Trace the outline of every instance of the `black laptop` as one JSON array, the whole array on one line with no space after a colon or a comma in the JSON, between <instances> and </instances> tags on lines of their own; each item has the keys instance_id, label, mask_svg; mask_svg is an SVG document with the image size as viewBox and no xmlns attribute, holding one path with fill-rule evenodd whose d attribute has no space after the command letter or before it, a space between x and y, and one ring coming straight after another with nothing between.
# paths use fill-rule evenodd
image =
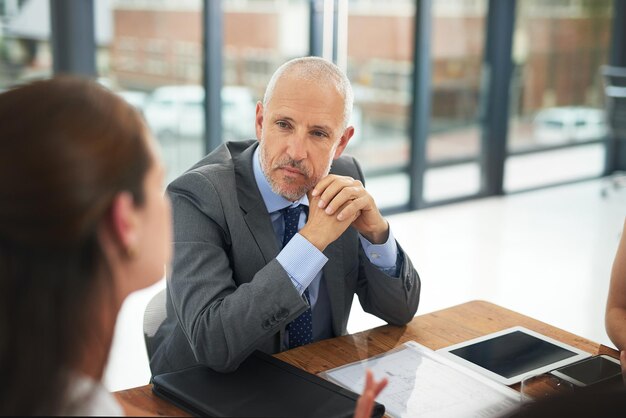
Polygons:
<instances>
[{"instance_id":1,"label":"black laptop","mask_svg":"<svg viewBox=\"0 0 626 418\"><path fill-rule=\"evenodd\" d=\"M255 351L234 373L218 373L205 366L196 366L179 371L154 376L152 380L154 393L193 415L200 416L229 417L353 417L358 397L355 393L259 351ZM384 406L376 402L372 417L382 417L385 411Z\"/></svg>"}]
</instances>

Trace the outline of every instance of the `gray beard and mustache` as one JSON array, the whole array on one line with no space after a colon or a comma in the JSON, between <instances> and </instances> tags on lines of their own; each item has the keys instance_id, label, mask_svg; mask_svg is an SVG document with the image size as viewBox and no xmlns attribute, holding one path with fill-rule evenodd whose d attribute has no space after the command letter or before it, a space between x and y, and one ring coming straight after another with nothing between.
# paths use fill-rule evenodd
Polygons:
<instances>
[{"instance_id":1,"label":"gray beard and mustache","mask_svg":"<svg viewBox=\"0 0 626 418\"><path fill-rule=\"evenodd\" d=\"M329 173L332 164L334 152L334 147L329 160L327 166L322 175L315 177L311 177L311 170L305 165L303 161L295 160L285 155L276 160L270 168L266 153L267 151L264 145L265 141L260 141L260 161L262 170L273 192L292 202L298 200L310 190L314 188L317 183ZM282 184L271 176L276 170L285 167L290 167L299 170L304 176L306 182L294 189L295 179L283 175Z\"/></svg>"}]
</instances>

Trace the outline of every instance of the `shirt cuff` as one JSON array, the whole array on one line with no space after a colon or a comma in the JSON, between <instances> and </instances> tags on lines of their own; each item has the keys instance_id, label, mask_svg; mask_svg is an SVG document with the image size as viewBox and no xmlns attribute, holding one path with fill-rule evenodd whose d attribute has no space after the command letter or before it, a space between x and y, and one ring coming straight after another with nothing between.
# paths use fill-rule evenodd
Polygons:
<instances>
[{"instance_id":1,"label":"shirt cuff","mask_svg":"<svg viewBox=\"0 0 626 418\"><path fill-rule=\"evenodd\" d=\"M293 237L277 256L276 258L287 273L295 287L301 295L314 279L321 270L328 260L328 258L304 237L297 232Z\"/></svg>"},{"instance_id":2,"label":"shirt cuff","mask_svg":"<svg viewBox=\"0 0 626 418\"><path fill-rule=\"evenodd\" d=\"M360 241L366 255L370 262L387 274L392 273L391 275L395 276L397 262L398 260L398 250L396 241L390 228L389 231L389 235L386 242L382 244L373 244L360 234L359 235Z\"/></svg>"}]
</instances>

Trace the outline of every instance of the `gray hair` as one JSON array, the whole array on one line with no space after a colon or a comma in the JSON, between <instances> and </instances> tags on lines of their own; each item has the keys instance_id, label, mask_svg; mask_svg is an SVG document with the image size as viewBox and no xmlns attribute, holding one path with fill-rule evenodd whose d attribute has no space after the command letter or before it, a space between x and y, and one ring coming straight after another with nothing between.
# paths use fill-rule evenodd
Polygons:
<instances>
[{"instance_id":1,"label":"gray hair","mask_svg":"<svg viewBox=\"0 0 626 418\"><path fill-rule=\"evenodd\" d=\"M338 92L344 100L343 125L343 129L347 128L350 118L354 101L352 88L349 80L342 70L335 64L325 59L313 56L296 58L289 61L280 66L273 74L267 86L263 100L263 105L265 109L271 99L276 85L279 79L286 74L295 74L301 79L308 81L320 81L328 83L333 83Z\"/></svg>"}]
</instances>

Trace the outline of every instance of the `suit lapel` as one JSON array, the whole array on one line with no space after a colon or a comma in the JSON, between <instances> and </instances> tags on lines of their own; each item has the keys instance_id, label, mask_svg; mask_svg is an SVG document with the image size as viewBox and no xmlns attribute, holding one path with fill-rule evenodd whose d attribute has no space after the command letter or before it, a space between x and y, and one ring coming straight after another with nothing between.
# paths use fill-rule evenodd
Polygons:
<instances>
[{"instance_id":1,"label":"suit lapel","mask_svg":"<svg viewBox=\"0 0 626 418\"><path fill-rule=\"evenodd\" d=\"M270 220L269 214L256 184L252 164L252 156L259 142L247 148L240 154L233 157L236 179L238 200L241 208L244 214L243 217L262 254L266 264L276 257L279 251L278 245L275 238L275 233Z\"/></svg>"},{"instance_id":2,"label":"suit lapel","mask_svg":"<svg viewBox=\"0 0 626 418\"><path fill-rule=\"evenodd\" d=\"M329 259L323 269L324 280L329 298L332 316L333 331L336 336L342 335L342 328L341 323L344 316L344 296L345 290L343 262L343 234L339 239L329 245L323 253Z\"/></svg>"},{"instance_id":3,"label":"suit lapel","mask_svg":"<svg viewBox=\"0 0 626 418\"><path fill-rule=\"evenodd\" d=\"M280 250L278 246L268 212L255 181L252 163L253 154L258 144L258 142L237 155L233 155L239 204L244 214L243 217L262 254L266 264L276 257ZM343 330L341 324L345 313L344 300L345 290L343 260L343 244L344 234L337 240L329 245L323 253L329 259L323 269L324 280L329 298L332 316L332 323L334 335L341 335Z\"/></svg>"}]
</instances>

